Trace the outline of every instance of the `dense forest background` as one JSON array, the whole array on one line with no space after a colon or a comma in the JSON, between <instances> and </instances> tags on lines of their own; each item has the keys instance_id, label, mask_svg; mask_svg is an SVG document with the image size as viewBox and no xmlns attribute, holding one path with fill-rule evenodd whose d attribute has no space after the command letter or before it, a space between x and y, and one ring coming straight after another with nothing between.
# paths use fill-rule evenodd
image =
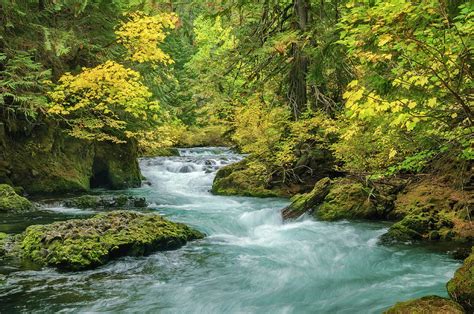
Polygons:
<instances>
[{"instance_id":1,"label":"dense forest background","mask_svg":"<svg viewBox=\"0 0 474 314\"><path fill-rule=\"evenodd\" d=\"M331 160L337 171L380 177L421 171L437 156L448 151L453 159L473 160L472 63L473 2L465 1L334 1L288 0L284 1L77 1L73 0L5 1L1 5L0 69L1 73L0 116L6 130L31 129L47 120L58 120L61 128L71 136L89 141L105 141L119 143L136 140L142 153L149 155L161 147L203 145L234 145L250 155L246 171L261 182L304 183L314 170L311 160Z\"/></svg>"}]
</instances>

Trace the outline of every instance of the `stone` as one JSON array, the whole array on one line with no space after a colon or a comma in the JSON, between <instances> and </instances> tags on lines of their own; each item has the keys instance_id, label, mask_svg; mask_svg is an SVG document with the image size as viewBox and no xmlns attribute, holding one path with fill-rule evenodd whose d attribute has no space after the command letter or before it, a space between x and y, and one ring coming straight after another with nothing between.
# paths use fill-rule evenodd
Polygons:
<instances>
[{"instance_id":1,"label":"stone","mask_svg":"<svg viewBox=\"0 0 474 314\"><path fill-rule=\"evenodd\" d=\"M192 240L203 238L204 234L183 224L169 221L157 214L147 214L131 211L113 211L107 213L103 213L87 219L76 219L53 223L48 225L34 225L29 227L20 235L15 238L15 243L7 254L14 255L42 266L55 267L59 269L76 271L94 268L104 264L113 259L123 256L138 256L145 255L158 251L177 249Z\"/></svg>"},{"instance_id":2,"label":"stone","mask_svg":"<svg viewBox=\"0 0 474 314\"><path fill-rule=\"evenodd\" d=\"M14 188L6 184L0 184L0 212L25 212L30 211L35 209L35 206L27 199L19 195L15 192Z\"/></svg>"}]
</instances>

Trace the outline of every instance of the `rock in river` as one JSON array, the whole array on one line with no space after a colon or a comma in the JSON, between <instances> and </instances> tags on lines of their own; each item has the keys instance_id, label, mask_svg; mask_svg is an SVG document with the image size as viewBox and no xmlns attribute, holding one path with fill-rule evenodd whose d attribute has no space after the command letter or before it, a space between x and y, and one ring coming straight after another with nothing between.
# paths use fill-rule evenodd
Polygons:
<instances>
[{"instance_id":1,"label":"rock in river","mask_svg":"<svg viewBox=\"0 0 474 314\"><path fill-rule=\"evenodd\" d=\"M29 227L20 235L15 238L14 243L7 254L16 255L23 259L32 261L42 266L50 266L66 270L79 270L90 269L102 265L115 258L122 256L137 256L146 255L156 251L170 250L179 248L191 240L203 238L203 234L183 224L169 221L156 214L145 214L132 211L114 211L107 213L103 213L88 219L77 219L54 223L47 225L34 225Z\"/></svg>"}]
</instances>

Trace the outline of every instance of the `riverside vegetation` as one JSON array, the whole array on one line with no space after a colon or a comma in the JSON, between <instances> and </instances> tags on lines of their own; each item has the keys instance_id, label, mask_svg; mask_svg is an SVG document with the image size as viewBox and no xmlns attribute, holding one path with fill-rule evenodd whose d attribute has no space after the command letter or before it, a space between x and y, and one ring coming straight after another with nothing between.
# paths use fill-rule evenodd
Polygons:
<instances>
[{"instance_id":1,"label":"riverside vegetation","mask_svg":"<svg viewBox=\"0 0 474 314\"><path fill-rule=\"evenodd\" d=\"M137 158L144 156L175 156L180 154L174 147L229 146L246 155L246 159L218 169L212 188L214 194L260 197L291 197L291 204L282 210L283 220L289 223L302 217L326 221L349 220L392 221L388 231L379 238L379 245L393 246L424 243L441 247L448 244L454 256L465 261L447 284L448 299L433 295L397 304L386 313L471 313L474 309L473 227L474 205L474 150L472 52L474 25L474 4L470 1L345 0L337 1L292 0L250 1L71 0L0 1L0 215L42 213L41 207L27 199L60 198L67 207L108 211L92 217L32 226L17 234L0 233L0 256L73 271L95 268L123 255L137 256L180 247L188 241L205 237L201 232L146 211L147 201L141 197L92 195L96 188L115 190L139 187L143 180Z\"/></svg>"}]
</instances>

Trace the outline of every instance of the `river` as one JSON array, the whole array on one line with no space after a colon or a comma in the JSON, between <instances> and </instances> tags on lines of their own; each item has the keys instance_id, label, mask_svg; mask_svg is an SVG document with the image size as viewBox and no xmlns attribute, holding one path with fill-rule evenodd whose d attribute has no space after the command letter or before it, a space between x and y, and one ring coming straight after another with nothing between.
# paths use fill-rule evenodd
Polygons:
<instances>
[{"instance_id":1,"label":"river","mask_svg":"<svg viewBox=\"0 0 474 314\"><path fill-rule=\"evenodd\" d=\"M97 269L83 272L64 273L51 269L25 270L14 266L2 265L0 269L6 276L0 287L0 313L24 312L47 313L53 312L180 313L379 313L396 302L432 294L446 296L445 285L459 264L445 254L420 246L387 247L378 244L378 237L387 230L387 224L369 222L324 222L309 218L289 223L282 223L279 211L290 202L284 199L263 199L244 197L214 196L209 191L217 168L239 160L243 157L223 148L181 149L181 157L144 158L140 162L142 173L147 179L142 188L126 191L131 194L145 196L151 204L150 208L175 221L186 223L209 235L203 240L192 242L177 251L161 252L149 256L122 258ZM54 206L48 209L56 215L80 216L81 211Z\"/></svg>"}]
</instances>

